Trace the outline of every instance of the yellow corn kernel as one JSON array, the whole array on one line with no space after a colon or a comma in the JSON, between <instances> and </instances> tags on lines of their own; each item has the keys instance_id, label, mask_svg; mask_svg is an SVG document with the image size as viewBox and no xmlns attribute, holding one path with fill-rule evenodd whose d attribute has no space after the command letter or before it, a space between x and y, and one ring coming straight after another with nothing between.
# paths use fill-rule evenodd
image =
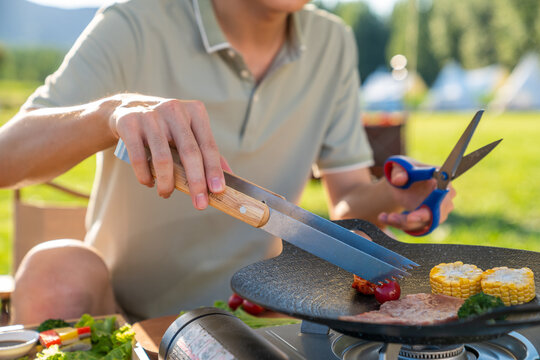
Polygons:
<instances>
[{"instance_id":1,"label":"yellow corn kernel","mask_svg":"<svg viewBox=\"0 0 540 360\"><path fill-rule=\"evenodd\" d=\"M453 263L442 263L432 268L430 272L430 282L432 293L447 295L460 298L465 299L472 295L479 293L481 289L482 270L477 267L477 266L469 264L464 264L460 260Z\"/></svg>"},{"instance_id":2,"label":"yellow corn kernel","mask_svg":"<svg viewBox=\"0 0 540 360\"><path fill-rule=\"evenodd\" d=\"M506 267L497 267L485 271L482 276L481 286L484 293L491 295L500 297L506 306L521 304L531 301L536 296L535 291L534 273L528 268L514 269Z\"/></svg>"}]
</instances>

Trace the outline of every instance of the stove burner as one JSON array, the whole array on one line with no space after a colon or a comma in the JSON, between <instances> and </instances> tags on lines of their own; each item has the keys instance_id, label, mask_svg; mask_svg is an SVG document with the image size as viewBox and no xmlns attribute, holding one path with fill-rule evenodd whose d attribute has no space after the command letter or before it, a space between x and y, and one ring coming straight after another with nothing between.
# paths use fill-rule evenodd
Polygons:
<instances>
[{"instance_id":1,"label":"stove burner","mask_svg":"<svg viewBox=\"0 0 540 360\"><path fill-rule=\"evenodd\" d=\"M421 359L435 359L468 360L468 357L464 345L436 346L410 345L403 345L399 353L398 359L402 360Z\"/></svg>"},{"instance_id":2,"label":"stove burner","mask_svg":"<svg viewBox=\"0 0 540 360\"><path fill-rule=\"evenodd\" d=\"M426 360L430 359L447 360L538 360L538 353L532 344L524 337L517 333L513 332L509 334L499 338L471 344L443 346L439 347L435 346L415 345L403 345L397 355L396 345L377 342L372 342L356 338L343 335L336 338L332 344L332 350L339 359L348 360L414 360L419 359Z\"/></svg>"}]
</instances>

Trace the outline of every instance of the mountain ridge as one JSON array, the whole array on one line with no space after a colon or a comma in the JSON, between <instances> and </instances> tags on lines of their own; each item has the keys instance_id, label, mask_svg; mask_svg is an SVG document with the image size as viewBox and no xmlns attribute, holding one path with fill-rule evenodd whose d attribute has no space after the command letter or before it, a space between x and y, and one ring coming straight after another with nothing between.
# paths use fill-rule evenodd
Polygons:
<instances>
[{"instance_id":1,"label":"mountain ridge","mask_svg":"<svg viewBox=\"0 0 540 360\"><path fill-rule=\"evenodd\" d=\"M69 49L96 13L97 8L88 8L68 9L46 6L23 0L0 0L0 43L5 46L14 47L52 47L64 50Z\"/></svg>"}]
</instances>

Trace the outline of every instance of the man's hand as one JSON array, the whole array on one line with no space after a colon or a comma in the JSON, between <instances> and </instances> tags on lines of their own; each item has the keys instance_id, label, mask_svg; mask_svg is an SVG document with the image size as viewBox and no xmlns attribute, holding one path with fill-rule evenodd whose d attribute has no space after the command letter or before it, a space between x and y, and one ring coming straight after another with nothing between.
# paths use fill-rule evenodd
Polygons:
<instances>
[{"instance_id":1,"label":"man's hand","mask_svg":"<svg viewBox=\"0 0 540 360\"><path fill-rule=\"evenodd\" d=\"M146 147L150 150L153 166L155 170L158 195L167 199L174 190L173 161L170 145L174 145L177 149L188 180L189 189L194 207L201 210L208 206L208 192L219 193L224 191L225 185L223 169L231 171L225 160L221 157L210 127L209 118L203 102L197 101L186 101L153 97L135 94L122 94L110 98L117 103L109 118L109 126L113 134L124 141L136 176L140 183L150 187L155 184L148 163Z\"/></svg>"},{"instance_id":2,"label":"man's hand","mask_svg":"<svg viewBox=\"0 0 540 360\"><path fill-rule=\"evenodd\" d=\"M413 231L421 229L429 225L431 221L431 214L428 209L422 208L415 210L436 187L436 183L435 179L431 179L414 183L407 189L402 189L395 187L404 185L408 180L408 175L406 171L399 166L393 166L392 170L390 183L394 186L390 186L392 195L397 203L405 210L410 211L406 214L395 212L388 213L384 212L379 214L378 219L381 223L399 228L405 231ZM442 223L447 219L448 215L453 209L453 199L456 194L456 190L450 184L448 193L442 202L440 210L440 223Z\"/></svg>"}]
</instances>

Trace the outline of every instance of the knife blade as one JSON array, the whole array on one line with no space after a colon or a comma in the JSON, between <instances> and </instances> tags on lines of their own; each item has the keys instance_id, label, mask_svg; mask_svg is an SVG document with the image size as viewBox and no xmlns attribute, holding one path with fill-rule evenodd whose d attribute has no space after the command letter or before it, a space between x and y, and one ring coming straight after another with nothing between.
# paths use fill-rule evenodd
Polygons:
<instances>
[{"instance_id":1,"label":"knife blade","mask_svg":"<svg viewBox=\"0 0 540 360\"><path fill-rule=\"evenodd\" d=\"M332 222L309 212L289 202L281 196L239 177L229 173L225 173L227 187L224 192L220 194L209 193L209 205L214 207L250 225L265 231L339 267L375 283L393 279L397 279L409 275L405 270L419 265L412 261ZM189 194L188 182L183 167L175 160L174 166L175 188ZM120 159L129 163L129 157L124 142L120 140L114 154ZM155 177L151 161L149 163L152 172Z\"/></svg>"},{"instance_id":2,"label":"knife blade","mask_svg":"<svg viewBox=\"0 0 540 360\"><path fill-rule=\"evenodd\" d=\"M359 248L364 252L383 261L400 268L410 269L419 265L416 263L398 254L351 231L328 220L306 210L288 201L283 197L237 176L225 172L225 177L227 185L239 191L259 200L263 201L271 207L320 231L336 238L355 248Z\"/></svg>"}]
</instances>

